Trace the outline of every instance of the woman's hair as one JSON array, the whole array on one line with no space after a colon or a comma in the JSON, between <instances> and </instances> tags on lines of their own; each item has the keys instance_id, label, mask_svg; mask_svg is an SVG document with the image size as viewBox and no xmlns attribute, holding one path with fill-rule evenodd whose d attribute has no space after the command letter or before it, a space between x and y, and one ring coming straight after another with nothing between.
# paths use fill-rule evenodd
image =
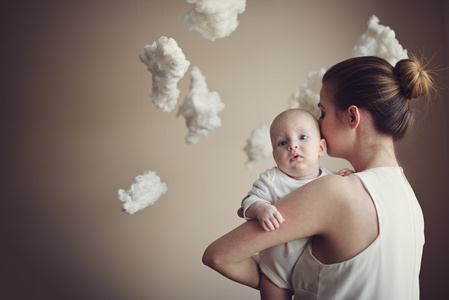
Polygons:
<instances>
[{"instance_id":1,"label":"woman's hair","mask_svg":"<svg viewBox=\"0 0 449 300\"><path fill-rule=\"evenodd\" d=\"M366 56L348 59L333 66L326 72L323 78L323 84L328 84L332 89L334 101L338 110L343 111L353 105L367 110L371 113L376 129L381 133L391 135L396 140L402 138L413 121L410 104L411 100L427 94L433 87L433 81L417 60L413 58L400 60L394 67L384 59L372 56Z\"/></svg>"}]
</instances>

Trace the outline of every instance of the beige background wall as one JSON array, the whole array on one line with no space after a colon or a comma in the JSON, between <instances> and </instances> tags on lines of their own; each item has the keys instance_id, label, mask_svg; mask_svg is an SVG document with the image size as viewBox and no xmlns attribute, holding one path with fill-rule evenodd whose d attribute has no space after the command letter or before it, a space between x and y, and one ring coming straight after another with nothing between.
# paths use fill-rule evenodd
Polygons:
<instances>
[{"instance_id":1,"label":"beige background wall","mask_svg":"<svg viewBox=\"0 0 449 300\"><path fill-rule=\"evenodd\" d=\"M202 252L210 242L242 222L235 213L240 201L260 172L273 165L272 159L261 160L251 171L245 168L246 155L242 150L252 129L269 121L287 106L287 99L305 80L306 73L348 58L358 36L365 30L367 19L375 13L382 23L394 29L401 44L409 50L433 59L433 63L442 74L448 65L449 6L447 1L311 0L281 1L249 0L237 30L227 38L211 42L188 30L181 16L192 7L184 1L9 1L1 5L0 105L1 121L0 297L8 299L258 299L257 292L229 281L201 264ZM426 115L421 114L414 134L398 145L398 155L423 207L426 223L426 242L421 274L422 299L435 299L447 291L449 240L448 195L448 79L440 77L441 89ZM209 89L218 92L227 108L220 114L224 125L194 146L183 142L187 131L183 119L156 109L148 96L151 91L151 75L138 58L144 47L163 35L175 38L193 67L198 66L206 77ZM154 170L168 186L168 192L154 205L131 216L122 213L116 190L129 188L135 177L146 170ZM347 163L325 157L322 165L337 170ZM186 75L179 83L181 102L188 90L190 75Z\"/></svg>"}]
</instances>

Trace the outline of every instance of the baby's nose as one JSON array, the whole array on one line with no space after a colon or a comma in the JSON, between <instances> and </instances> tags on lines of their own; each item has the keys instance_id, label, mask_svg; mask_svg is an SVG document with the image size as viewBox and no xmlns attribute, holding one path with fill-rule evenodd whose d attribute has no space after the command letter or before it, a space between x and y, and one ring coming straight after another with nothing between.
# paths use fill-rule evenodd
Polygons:
<instances>
[{"instance_id":1,"label":"baby's nose","mask_svg":"<svg viewBox=\"0 0 449 300\"><path fill-rule=\"evenodd\" d=\"M298 146L297 144L290 144L288 148L289 152L290 151L299 147Z\"/></svg>"}]
</instances>

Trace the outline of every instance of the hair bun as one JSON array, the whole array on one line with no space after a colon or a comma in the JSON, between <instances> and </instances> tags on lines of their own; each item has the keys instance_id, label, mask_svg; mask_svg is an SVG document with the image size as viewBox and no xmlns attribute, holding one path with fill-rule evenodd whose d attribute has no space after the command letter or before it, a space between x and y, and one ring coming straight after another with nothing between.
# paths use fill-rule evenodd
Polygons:
<instances>
[{"instance_id":1,"label":"hair bun","mask_svg":"<svg viewBox=\"0 0 449 300\"><path fill-rule=\"evenodd\" d=\"M408 100L420 97L425 95L433 88L433 83L429 75L426 70L424 70L418 60L414 58L408 59L403 59L397 62L395 66L395 72L403 92L405 96Z\"/></svg>"}]
</instances>

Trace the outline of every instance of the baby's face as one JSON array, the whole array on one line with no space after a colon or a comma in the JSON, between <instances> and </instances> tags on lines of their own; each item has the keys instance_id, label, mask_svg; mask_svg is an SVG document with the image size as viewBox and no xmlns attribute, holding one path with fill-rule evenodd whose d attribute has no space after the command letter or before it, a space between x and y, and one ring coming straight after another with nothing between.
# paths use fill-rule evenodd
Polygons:
<instances>
[{"instance_id":1,"label":"baby's face","mask_svg":"<svg viewBox=\"0 0 449 300\"><path fill-rule=\"evenodd\" d=\"M274 120L271 129L271 137L273 149L273 155L279 169L291 177L297 179L311 179L319 176L319 158L324 154L325 148L325 142L321 139L318 126L313 116L301 111L294 111Z\"/></svg>"}]
</instances>

